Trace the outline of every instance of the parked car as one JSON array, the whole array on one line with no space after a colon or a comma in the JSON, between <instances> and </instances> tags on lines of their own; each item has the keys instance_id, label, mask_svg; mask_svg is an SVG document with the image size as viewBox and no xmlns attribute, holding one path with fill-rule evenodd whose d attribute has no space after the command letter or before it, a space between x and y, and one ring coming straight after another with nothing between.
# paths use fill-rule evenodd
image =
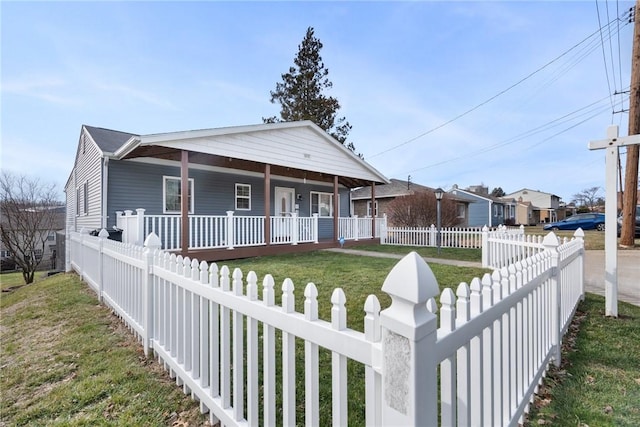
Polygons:
<instances>
[{"instance_id":1,"label":"parked car","mask_svg":"<svg viewBox=\"0 0 640 427\"><path fill-rule=\"evenodd\" d=\"M635 237L640 237L640 205L636 205L635 222ZM620 215L617 220L618 224L618 236L619 236L621 232L622 222L622 215Z\"/></svg>"},{"instance_id":2,"label":"parked car","mask_svg":"<svg viewBox=\"0 0 640 427\"><path fill-rule=\"evenodd\" d=\"M579 228L586 230L595 229L601 231L605 230L605 215L598 213L586 213L582 214L577 214L557 222L547 224L542 228L545 230L576 230Z\"/></svg>"}]
</instances>

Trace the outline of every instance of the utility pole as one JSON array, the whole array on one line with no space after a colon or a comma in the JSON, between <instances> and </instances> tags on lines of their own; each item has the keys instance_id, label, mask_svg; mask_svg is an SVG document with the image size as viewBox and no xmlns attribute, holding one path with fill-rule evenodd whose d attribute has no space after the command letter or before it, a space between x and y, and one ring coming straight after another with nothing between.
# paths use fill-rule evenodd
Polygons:
<instances>
[{"instance_id":1,"label":"utility pole","mask_svg":"<svg viewBox=\"0 0 640 427\"><path fill-rule=\"evenodd\" d=\"M625 173L624 190L622 200L623 209L622 212L622 226L620 244L624 246L634 246L635 222L635 214L637 202L638 174L640 145L631 145L627 147L627 153ZM640 0L636 0L633 16L634 22L634 32L632 54L632 63L630 89L629 122L628 135L635 135L640 134L640 20L637 16L637 13L640 9Z\"/></svg>"}]
</instances>

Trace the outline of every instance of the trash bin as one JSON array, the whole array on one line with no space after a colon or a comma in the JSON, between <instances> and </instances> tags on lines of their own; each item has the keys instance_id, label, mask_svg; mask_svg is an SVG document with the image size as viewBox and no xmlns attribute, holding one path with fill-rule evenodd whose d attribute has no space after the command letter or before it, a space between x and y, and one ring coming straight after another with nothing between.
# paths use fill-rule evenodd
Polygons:
<instances>
[{"instance_id":1,"label":"trash bin","mask_svg":"<svg viewBox=\"0 0 640 427\"><path fill-rule=\"evenodd\" d=\"M108 239L116 241L122 242L122 234L123 230L113 227L115 228L110 229L106 229L109 235L108 234ZM89 234L93 236L98 236L101 230L97 229L92 231Z\"/></svg>"}]
</instances>

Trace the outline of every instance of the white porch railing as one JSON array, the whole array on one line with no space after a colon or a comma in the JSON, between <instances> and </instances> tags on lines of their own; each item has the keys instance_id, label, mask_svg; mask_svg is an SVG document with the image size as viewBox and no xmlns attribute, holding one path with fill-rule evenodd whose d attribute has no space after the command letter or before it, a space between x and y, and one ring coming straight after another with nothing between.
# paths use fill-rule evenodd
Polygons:
<instances>
[{"instance_id":1,"label":"white porch railing","mask_svg":"<svg viewBox=\"0 0 640 427\"><path fill-rule=\"evenodd\" d=\"M275 305L276 288L272 275L264 276L260 300L256 273L227 269L161 251L158 237L150 234L143 247L108 240L104 229L99 238L75 232L67 233L71 267L96 291L101 301L110 306L140 339L146 355L153 353L188 394L200 401L202 411L209 411L211 421L231 426L294 425L303 421L296 418L296 370L304 369L304 424L318 425L321 410L319 392L320 373L318 353L321 347L331 352L331 415L334 425L348 425L347 392L353 381L364 381L365 425L457 425L510 426L521 422L550 362L560 365L562 337L583 295L584 244L580 235L562 245L552 232L541 242L545 249L535 255L458 286L456 292L447 288L441 293L430 267L414 251L403 259L390 271L381 289L391 297L391 306L381 312L377 296L369 296L364 305L364 333L346 328L346 298L342 289L333 290L331 319L318 319L317 288L311 283L304 288L304 312L295 312L294 282L286 278L282 285L281 305ZM364 378L347 377L347 358L364 366ZM296 361L295 340L304 341L305 355ZM276 364L276 342L281 343L281 363ZM282 408L275 406L281 396Z\"/></svg>"},{"instance_id":2,"label":"white porch railing","mask_svg":"<svg viewBox=\"0 0 640 427\"><path fill-rule=\"evenodd\" d=\"M265 216L235 216L233 211L228 211L226 215L189 215L189 249L212 249L223 248L232 249L236 247L261 246L266 245L265 232ZM161 249L169 251L176 251L181 249L181 215L146 215L144 209L137 209L135 216L131 210L116 212L117 228L123 229L123 242L141 245L145 236L153 233L157 235L161 242ZM299 217L294 214L289 217L270 217L271 231L270 244L292 244L318 242L318 222L317 215L310 217Z\"/></svg>"}]
</instances>

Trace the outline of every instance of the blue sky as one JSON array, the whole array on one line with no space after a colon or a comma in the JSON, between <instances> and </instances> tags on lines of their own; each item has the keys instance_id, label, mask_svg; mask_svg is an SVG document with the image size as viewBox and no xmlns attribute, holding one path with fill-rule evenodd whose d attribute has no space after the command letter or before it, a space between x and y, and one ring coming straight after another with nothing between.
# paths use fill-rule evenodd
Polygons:
<instances>
[{"instance_id":1,"label":"blue sky","mask_svg":"<svg viewBox=\"0 0 640 427\"><path fill-rule=\"evenodd\" d=\"M628 10L634 2L531 2L509 1L437 2L1 2L1 168L55 183L61 192L72 168L81 124L143 134L261 123L262 118L278 114L280 106L269 103L269 93L291 65L309 25L324 45L321 53L334 88L325 94L336 97L342 105L340 112L353 126L349 139L370 163L389 178L408 179L424 185L448 189L455 184L464 187L481 183L513 192L525 187L557 194L567 201L584 188L604 185L604 152L589 152L588 140L604 138L608 124L620 124L621 135L627 134L627 113L611 113L628 107L627 97L609 95L628 89L633 25L618 20L599 34L598 29Z\"/></svg>"}]
</instances>

